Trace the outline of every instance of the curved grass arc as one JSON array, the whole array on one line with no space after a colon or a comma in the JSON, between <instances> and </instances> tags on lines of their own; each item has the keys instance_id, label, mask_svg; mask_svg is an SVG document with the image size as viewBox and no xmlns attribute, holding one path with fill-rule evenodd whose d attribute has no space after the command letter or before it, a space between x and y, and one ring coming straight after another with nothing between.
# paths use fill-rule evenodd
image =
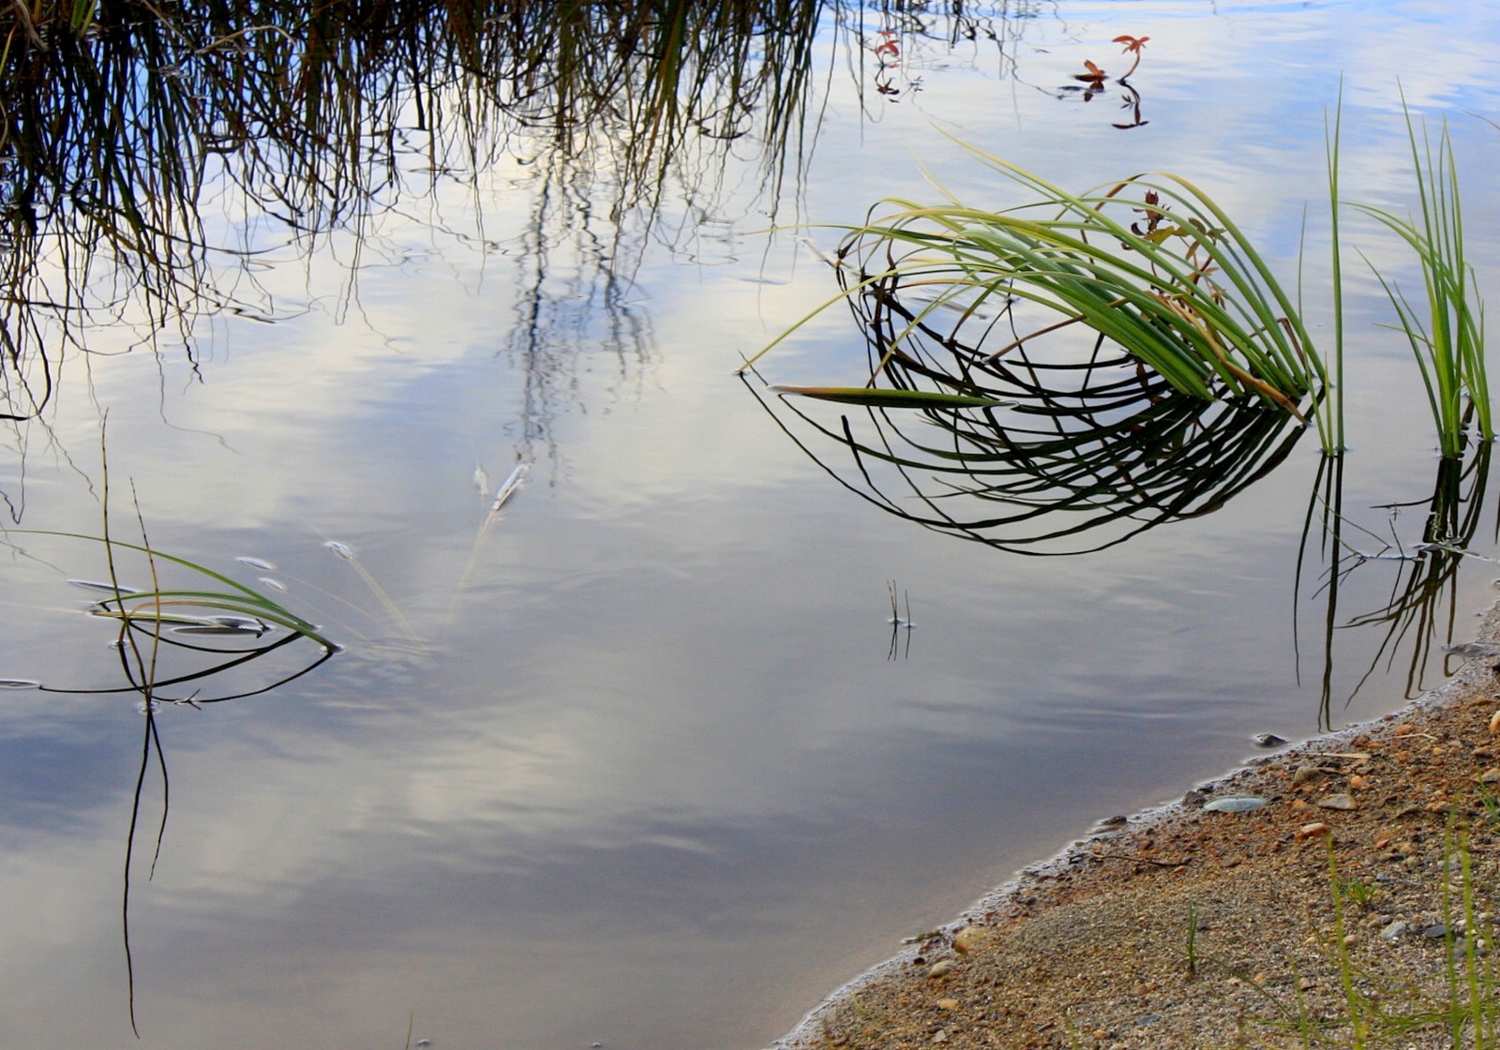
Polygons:
<instances>
[{"instance_id":1,"label":"curved grass arc","mask_svg":"<svg viewBox=\"0 0 1500 1050\"><path fill-rule=\"evenodd\" d=\"M1162 381L1127 379L1103 383L1077 396L1047 394L1013 410L940 408L898 414L876 407L831 418L797 406L792 399L755 395L793 441L839 483L882 509L924 527L1021 554L1074 554L1111 547L1160 524L1212 513L1281 464L1306 430L1285 414L1266 409L1250 399L1205 402L1176 393ZM853 469L840 469L827 457L833 448L845 450Z\"/></svg>"},{"instance_id":2,"label":"curved grass arc","mask_svg":"<svg viewBox=\"0 0 1500 1050\"><path fill-rule=\"evenodd\" d=\"M58 530L10 529L9 534L47 536L80 540L134 551L184 567L230 587L237 593L231 596L218 592L187 590L166 590L120 589L116 596L101 603L137 598L150 600L174 598L192 598L203 599L192 603L200 607L218 608L231 612L253 610L255 614L306 637L329 649L337 650L338 645L322 635L317 626L293 613L278 603L228 576L189 560L146 546L116 539Z\"/></svg>"},{"instance_id":3,"label":"curved grass arc","mask_svg":"<svg viewBox=\"0 0 1500 1050\"><path fill-rule=\"evenodd\" d=\"M896 298L917 288L938 290L926 305L907 311L908 324L888 329L865 384L875 389L885 365L906 353L906 345L938 310L952 308L970 319L982 303L998 301L1016 324L1021 304L1052 317L1021 328L992 356L1001 357L1028 343L1060 340L1060 329L1086 328L1162 378L1175 392L1199 400L1252 398L1304 422L1302 401L1327 389L1327 374L1291 298L1227 212L1190 181L1168 172L1144 172L1075 195L997 157L967 146L973 155L1039 199L997 211L972 208L953 198L934 206L892 197L873 208L871 221L846 231L833 262L846 302L873 293ZM818 312L813 312L747 362L746 369ZM954 383L949 392L963 395L1004 396Z\"/></svg>"},{"instance_id":4,"label":"curved grass arc","mask_svg":"<svg viewBox=\"0 0 1500 1050\"><path fill-rule=\"evenodd\" d=\"M42 692L81 695L141 694L146 701L212 703L267 693L312 671L343 649L311 622L230 577L188 559L162 552L148 545L61 530L13 529L8 534L73 539L141 553L154 562L169 562L225 585L226 591L191 588L115 588L115 594L95 601L92 613L119 621L124 686L80 688L38 684ZM194 694L176 701L160 696L159 689L205 680L251 662L305 638L322 649L316 659L268 684L209 697ZM278 637L264 638L262 632L246 629L228 635L254 641L249 647L197 644L169 634L167 628L219 625L210 617L192 613L212 610L286 631ZM158 673L155 654L162 645L211 657L210 665L165 676ZM137 633L144 635L151 649L152 659L135 664L125 655Z\"/></svg>"}]
</instances>

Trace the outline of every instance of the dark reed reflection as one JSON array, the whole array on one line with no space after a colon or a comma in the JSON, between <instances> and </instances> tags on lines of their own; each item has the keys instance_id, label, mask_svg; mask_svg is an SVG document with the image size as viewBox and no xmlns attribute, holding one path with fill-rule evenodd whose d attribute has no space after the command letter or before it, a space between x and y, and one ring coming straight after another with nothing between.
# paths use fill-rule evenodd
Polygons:
<instances>
[{"instance_id":1,"label":"dark reed reflection","mask_svg":"<svg viewBox=\"0 0 1500 1050\"><path fill-rule=\"evenodd\" d=\"M1205 401L1180 394L1122 350L1091 334L1071 341L1019 338L1013 316L1018 304L991 295L965 302L925 300L921 288L902 290L894 279L871 286L850 301L866 340L872 387L999 399L1009 406L867 407L857 415L828 411L799 399L758 397L792 439L839 482L884 510L923 526L1020 554L1070 554L1103 549L1163 523L1211 513L1282 463L1306 428L1292 416L1245 397ZM834 451L854 468L840 470L828 458Z\"/></svg>"},{"instance_id":2,"label":"dark reed reflection","mask_svg":"<svg viewBox=\"0 0 1500 1050\"><path fill-rule=\"evenodd\" d=\"M443 179L464 183L503 155L546 157L559 181L587 172L589 207L617 228L628 213L649 216L669 183L685 187L698 209L712 209L717 167L729 153L759 155L771 199L778 198L786 162L801 159L812 45L823 0L691 4L322 3L302 6L247 2L176 7L126 0L93 10L15 5L0 16L0 283L0 350L4 356L4 418L32 419L47 405L63 354L86 348L85 328L96 324L131 325L143 344L174 331L186 346L195 316L230 309L264 316L271 308L245 264L273 237L311 248L332 231L355 232L402 196L427 193ZM613 280L631 271L607 230L591 248ZM228 208L229 235L206 220L208 205ZM554 215L539 239L556 238L576 216ZM563 190L552 197L564 211L577 196Z\"/></svg>"},{"instance_id":3,"label":"dark reed reflection","mask_svg":"<svg viewBox=\"0 0 1500 1050\"><path fill-rule=\"evenodd\" d=\"M1347 705L1372 678L1404 666L1405 697L1412 698L1431 686L1430 671L1446 676L1461 657L1440 655L1434 651L1453 644L1458 617L1457 575L1466 558L1480 557L1469 550L1479 533L1487 507L1485 501L1493 445L1475 441L1462 458L1440 458L1431 496L1380 506L1389 516L1390 530L1388 537L1359 525L1345 513L1343 490L1343 457L1324 457L1314 485L1305 522L1296 585L1301 596L1314 547L1323 569L1313 595L1322 597L1320 726L1332 729L1335 694L1335 645L1337 632L1365 628L1380 634L1376 652L1343 700ZM1342 619L1341 592L1356 574L1367 574L1380 563L1397 566L1383 605ZM1418 541L1404 541L1395 533L1399 516L1420 513L1423 527ZM1500 541L1500 517L1498 513L1488 543Z\"/></svg>"},{"instance_id":4,"label":"dark reed reflection","mask_svg":"<svg viewBox=\"0 0 1500 1050\"><path fill-rule=\"evenodd\" d=\"M270 693L314 671L340 650L318 627L256 589L206 567L153 548L137 507L140 543L120 539L111 522L108 466L102 474L102 533L95 535L19 529L11 538L31 537L102 549L108 578L101 580L73 579L68 584L97 596L87 613L118 624L112 647L120 674L114 683L94 686L61 685L54 681L7 680L4 686L72 696L131 696L138 699L143 726L123 863L121 913L130 1022L137 1035L134 986L135 967L130 938L131 879L136 868L137 840L153 765L160 791L160 812L147 878L153 878L161 853L170 805L170 782L157 714L166 705L195 708ZM275 569L256 559L241 559L253 568ZM149 586L134 586L121 581L130 578L150 580ZM273 578L262 577L259 584L283 586Z\"/></svg>"},{"instance_id":5,"label":"dark reed reflection","mask_svg":"<svg viewBox=\"0 0 1500 1050\"><path fill-rule=\"evenodd\" d=\"M159 561L180 561L144 547L104 540L112 575L110 582L80 583L89 589L114 591L94 604L92 614L119 621L113 647L118 659L120 682L109 686L77 687L36 683L41 692L75 695L131 695L138 698L143 721L139 762L133 791L122 876L121 917L130 1022L137 1034L130 918L131 880L137 868L137 845L153 766L159 787L160 809L146 878L153 878L161 854L170 806L170 783L157 712L165 705L203 706L269 693L317 669L339 650L317 632L315 627L245 588L212 592L195 587L137 590L122 586L114 576L115 551L136 551L144 556L155 579ZM256 681L245 680L253 665L268 671Z\"/></svg>"}]
</instances>

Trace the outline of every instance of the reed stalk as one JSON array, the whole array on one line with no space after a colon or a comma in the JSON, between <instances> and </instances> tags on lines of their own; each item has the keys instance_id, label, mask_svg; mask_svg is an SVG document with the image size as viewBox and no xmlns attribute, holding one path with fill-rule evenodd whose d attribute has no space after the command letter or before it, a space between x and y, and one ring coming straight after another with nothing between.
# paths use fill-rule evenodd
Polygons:
<instances>
[{"instance_id":1,"label":"reed stalk","mask_svg":"<svg viewBox=\"0 0 1500 1050\"><path fill-rule=\"evenodd\" d=\"M1370 265L1397 314L1396 329L1404 334L1417 361L1438 434L1442 457L1460 457L1471 421L1484 441L1494 440L1494 433L1485 360L1483 307L1474 270L1466 257L1460 189L1451 136L1445 120L1435 145L1424 121L1419 129L1403 97L1403 106L1420 208L1418 215L1405 217L1386 209L1361 204L1355 206L1396 234L1412 250L1420 267L1426 303L1424 312L1410 301L1397 282Z\"/></svg>"},{"instance_id":2,"label":"reed stalk","mask_svg":"<svg viewBox=\"0 0 1500 1050\"><path fill-rule=\"evenodd\" d=\"M1344 397L1344 323L1341 231L1340 156L1343 84L1341 77L1338 96L1331 128L1325 116L1325 151L1330 207L1330 222L1334 340L1331 388L1330 395L1320 402L1318 417L1319 432L1324 453L1329 455L1340 454L1345 450Z\"/></svg>"}]
</instances>

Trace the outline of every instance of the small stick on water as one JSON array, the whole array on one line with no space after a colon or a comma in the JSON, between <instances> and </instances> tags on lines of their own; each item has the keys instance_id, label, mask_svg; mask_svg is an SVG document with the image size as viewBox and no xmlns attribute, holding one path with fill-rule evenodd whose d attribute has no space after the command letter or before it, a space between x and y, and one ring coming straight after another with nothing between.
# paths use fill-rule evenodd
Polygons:
<instances>
[{"instance_id":1,"label":"small stick on water","mask_svg":"<svg viewBox=\"0 0 1500 1050\"><path fill-rule=\"evenodd\" d=\"M497 489L489 510L478 532L469 558L454 588L453 600L449 610L450 617L455 613L458 597L464 588L478 558L482 544L490 528L499 517L501 510L523 484L529 469L528 463L517 462L512 471Z\"/></svg>"},{"instance_id":2,"label":"small stick on water","mask_svg":"<svg viewBox=\"0 0 1500 1050\"><path fill-rule=\"evenodd\" d=\"M910 656L911 632L915 625L911 620L909 597L906 591L901 591L899 602L896 581L887 580L887 586L892 615L887 621L892 627L888 659L895 660L901 655L898 637L902 627L907 631L905 656ZM904 601L906 617L901 616L901 605Z\"/></svg>"},{"instance_id":3,"label":"small stick on water","mask_svg":"<svg viewBox=\"0 0 1500 1050\"><path fill-rule=\"evenodd\" d=\"M330 550L338 557L350 563L361 578L394 620L407 635L410 640L419 644L421 640L398 607L375 579L360 562L352 549L348 545L331 540L324 543L324 547Z\"/></svg>"},{"instance_id":4,"label":"small stick on water","mask_svg":"<svg viewBox=\"0 0 1500 1050\"><path fill-rule=\"evenodd\" d=\"M479 461L478 454L471 441L471 448L474 460L474 469L470 479L482 497L488 496L490 489L490 478L488 473Z\"/></svg>"},{"instance_id":5,"label":"small stick on water","mask_svg":"<svg viewBox=\"0 0 1500 1050\"><path fill-rule=\"evenodd\" d=\"M528 470L527 463L518 463L510 474L497 490L488 515L481 527L481 535L487 530L496 518L504 505L521 485Z\"/></svg>"},{"instance_id":6,"label":"small stick on water","mask_svg":"<svg viewBox=\"0 0 1500 1050\"><path fill-rule=\"evenodd\" d=\"M888 592L892 615L887 622L897 626L905 626L908 630L914 629L916 625L912 622L909 600L909 593L903 590L901 592L901 599L905 606L905 618L901 616L898 602L896 581L888 580Z\"/></svg>"}]
</instances>

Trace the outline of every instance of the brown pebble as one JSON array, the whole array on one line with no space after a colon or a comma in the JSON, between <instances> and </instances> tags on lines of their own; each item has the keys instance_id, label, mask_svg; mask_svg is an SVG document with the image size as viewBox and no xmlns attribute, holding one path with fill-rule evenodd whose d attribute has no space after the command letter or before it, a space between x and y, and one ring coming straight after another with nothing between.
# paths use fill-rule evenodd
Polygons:
<instances>
[{"instance_id":1,"label":"brown pebble","mask_svg":"<svg viewBox=\"0 0 1500 1050\"><path fill-rule=\"evenodd\" d=\"M1331 829L1325 822L1314 822L1302 826L1294 837L1299 841L1329 833Z\"/></svg>"},{"instance_id":2,"label":"brown pebble","mask_svg":"<svg viewBox=\"0 0 1500 1050\"><path fill-rule=\"evenodd\" d=\"M1496 733L1500 733L1500 711L1496 711L1489 721L1489 729L1492 734Z\"/></svg>"},{"instance_id":3,"label":"brown pebble","mask_svg":"<svg viewBox=\"0 0 1500 1050\"><path fill-rule=\"evenodd\" d=\"M933 964L928 970L927 975L930 978L940 978L952 972L955 968L953 963L947 960L943 960Z\"/></svg>"},{"instance_id":4,"label":"brown pebble","mask_svg":"<svg viewBox=\"0 0 1500 1050\"><path fill-rule=\"evenodd\" d=\"M974 950L981 938L981 930L974 926L967 926L953 935L952 944L954 950L961 954L967 954Z\"/></svg>"},{"instance_id":5,"label":"brown pebble","mask_svg":"<svg viewBox=\"0 0 1500 1050\"><path fill-rule=\"evenodd\" d=\"M1317 805L1322 808L1346 811L1357 809L1357 804L1349 794L1339 793L1318 800Z\"/></svg>"},{"instance_id":6,"label":"brown pebble","mask_svg":"<svg viewBox=\"0 0 1500 1050\"><path fill-rule=\"evenodd\" d=\"M937 1001L936 1005L938 1009L946 1011L956 1010L959 1006L958 1000L950 998L945 998Z\"/></svg>"}]
</instances>

